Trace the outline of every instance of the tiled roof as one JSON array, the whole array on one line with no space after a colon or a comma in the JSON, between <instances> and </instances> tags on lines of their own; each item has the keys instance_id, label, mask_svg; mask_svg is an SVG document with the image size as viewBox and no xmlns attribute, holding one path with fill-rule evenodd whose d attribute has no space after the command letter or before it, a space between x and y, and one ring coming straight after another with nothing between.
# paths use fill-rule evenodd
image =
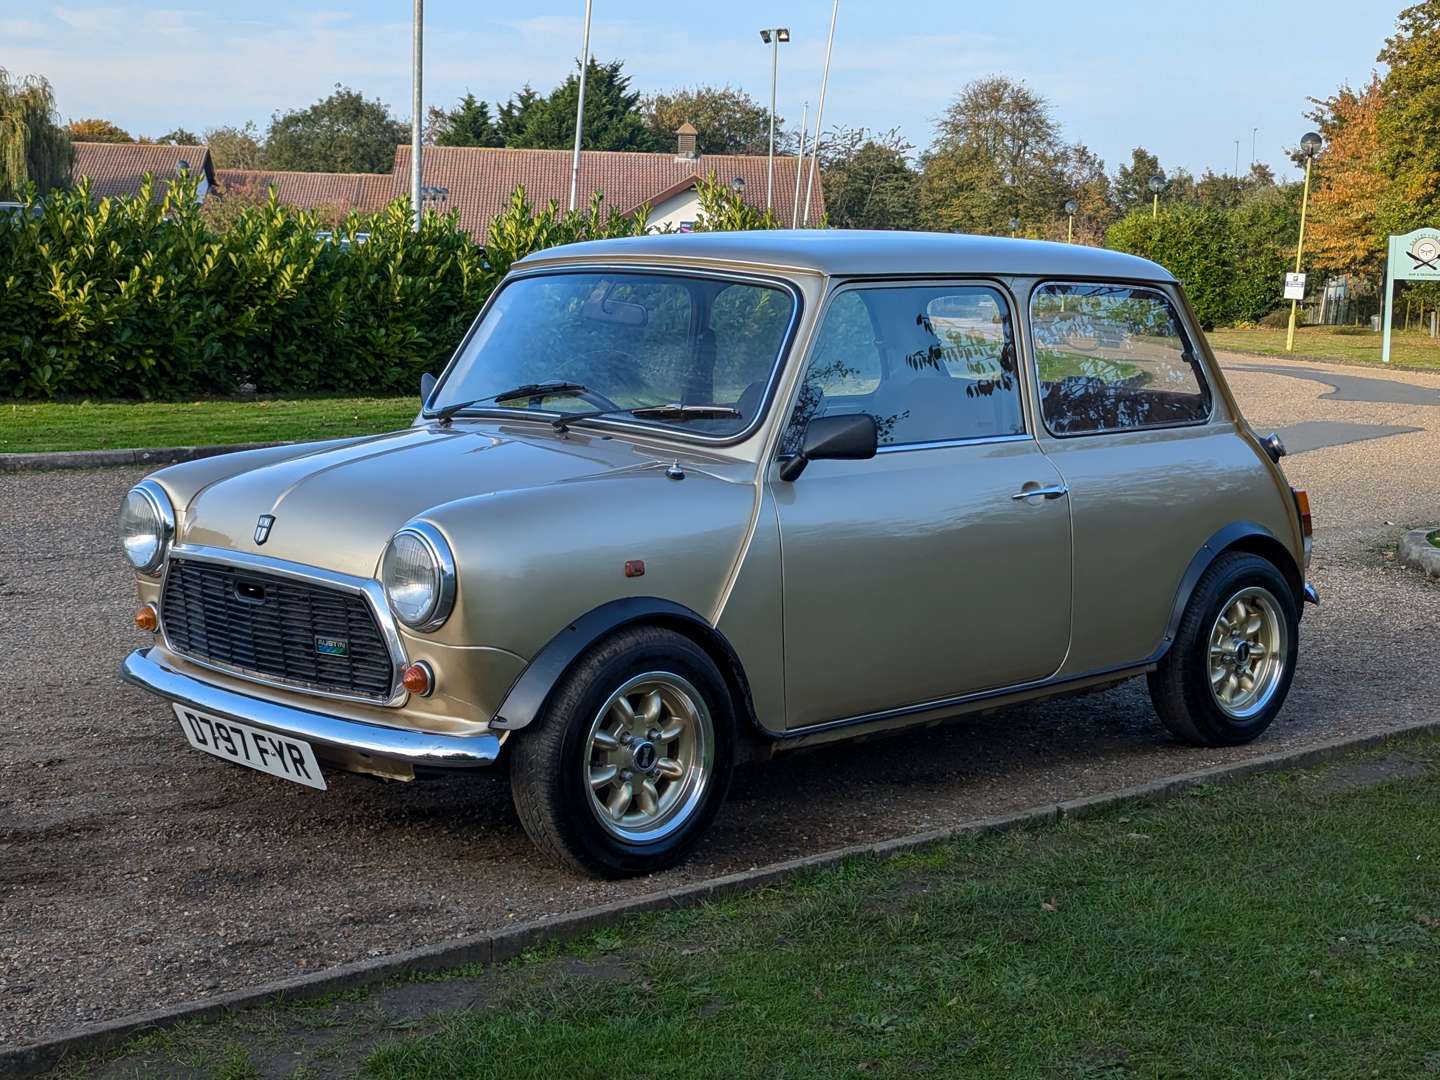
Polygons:
<instances>
[{"instance_id":1,"label":"tiled roof","mask_svg":"<svg viewBox=\"0 0 1440 1080\"><path fill-rule=\"evenodd\" d=\"M425 147L422 153L423 185L450 189L442 209L459 209L461 226L482 237L492 219L503 210L516 186L523 186L532 205L542 206L552 199L563 208L569 201L571 151L446 147ZM713 173L727 184L737 176L745 179L744 199L760 209L765 205L767 158L759 155L707 155L692 159L663 153L584 151L581 156L577 204L586 205L592 192L601 191L607 206L628 213L682 188L687 181ZM795 205L794 193L797 158L777 155L775 162L774 208L780 220L788 225ZM401 178L401 193L409 188L410 146L397 147L394 175ZM811 222L817 224L824 210L818 174L811 198Z\"/></svg>"},{"instance_id":2,"label":"tiled roof","mask_svg":"<svg viewBox=\"0 0 1440 1080\"><path fill-rule=\"evenodd\" d=\"M458 210L462 228L483 239L492 219L505 209L516 186L523 186L531 205L539 207L552 200L563 207L569 202L571 151L427 146L422 152L423 186L448 188L447 198L436 204L441 210ZM586 206L592 192L601 191L606 205L625 214L679 192L697 177L713 173L727 184L737 176L745 179L744 198L756 208L765 204L767 158L756 155L713 155L690 159L669 154L587 151L582 153L577 202ZM306 208L331 207L374 211L409 192L410 146L399 146L391 174L353 174L216 170L220 189L275 186L281 202ZM795 202L796 157L776 156L774 209L782 222L788 225ZM811 199L811 223L818 223L824 209L818 174Z\"/></svg>"},{"instance_id":3,"label":"tiled roof","mask_svg":"<svg viewBox=\"0 0 1440 1080\"><path fill-rule=\"evenodd\" d=\"M77 182L81 177L89 177L93 194L100 198L121 195L134 195L139 189L145 173L152 173L156 177L155 198L162 198L181 161L187 161L192 172L201 171L212 185L215 177L207 147L125 143L76 142L72 176Z\"/></svg>"},{"instance_id":4,"label":"tiled roof","mask_svg":"<svg viewBox=\"0 0 1440 1080\"><path fill-rule=\"evenodd\" d=\"M408 183L404 183L393 174L341 173L226 169L218 169L215 173L220 190L261 190L271 187L275 188L279 202L307 209L332 208L345 212L354 209L365 211L378 210L408 190Z\"/></svg>"}]
</instances>

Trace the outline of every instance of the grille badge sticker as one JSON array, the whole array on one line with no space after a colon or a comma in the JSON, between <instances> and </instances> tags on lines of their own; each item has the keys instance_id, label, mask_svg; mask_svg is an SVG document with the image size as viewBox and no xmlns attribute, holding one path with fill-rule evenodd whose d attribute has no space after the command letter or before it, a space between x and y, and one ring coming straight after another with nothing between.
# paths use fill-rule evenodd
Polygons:
<instances>
[{"instance_id":1,"label":"grille badge sticker","mask_svg":"<svg viewBox=\"0 0 1440 1080\"><path fill-rule=\"evenodd\" d=\"M264 514L259 517L256 526L254 534L254 540L257 546L264 545L269 537L271 529L275 521L274 515Z\"/></svg>"},{"instance_id":2,"label":"grille badge sticker","mask_svg":"<svg viewBox=\"0 0 1440 1080\"><path fill-rule=\"evenodd\" d=\"M342 657L348 656L348 639L324 636L315 636L315 650L318 655Z\"/></svg>"}]
</instances>

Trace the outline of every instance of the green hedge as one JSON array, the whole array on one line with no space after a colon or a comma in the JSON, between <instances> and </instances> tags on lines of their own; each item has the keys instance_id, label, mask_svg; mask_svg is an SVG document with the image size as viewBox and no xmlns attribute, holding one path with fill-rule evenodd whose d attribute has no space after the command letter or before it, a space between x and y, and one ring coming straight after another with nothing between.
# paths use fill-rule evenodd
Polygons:
<instances>
[{"instance_id":1,"label":"green hedge","mask_svg":"<svg viewBox=\"0 0 1440 1080\"><path fill-rule=\"evenodd\" d=\"M521 189L495 224L484 249L458 228L454 216L427 215L419 233L412 232L405 199L376 214L348 216L327 240L316 235L327 226L314 214L275 203L248 207L221 231L201 216L191 185L174 183L163 201L152 201L149 183L136 197L93 200L87 186L47 196L42 214L0 214L0 398L168 398L224 394L247 382L261 392L413 392L421 372L442 366L491 290L514 260L540 247L643 230L643 219L602 214L597 203L581 213L530 208ZM370 234L366 243L344 243L364 231Z\"/></svg>"},{"instance_id":2,"label":"green hedge","mask_svg":"<svg viewBox=\"0 0 1440 1080\"><path fill-rule=\"evenodd\" d=\"M1206 323L1226 324L1244 320L1257 320L1281 304L1285 271L1292 269L1298 226L1298 201L1289 191L1278 191L1246 201L1232 210L1193 204L1163 206L1155 219L1149 207L1137 210L1109 227L1106 246L1154 260L1170 270L1183 283L1199 318Z\"/></svg>"}]
</instances>

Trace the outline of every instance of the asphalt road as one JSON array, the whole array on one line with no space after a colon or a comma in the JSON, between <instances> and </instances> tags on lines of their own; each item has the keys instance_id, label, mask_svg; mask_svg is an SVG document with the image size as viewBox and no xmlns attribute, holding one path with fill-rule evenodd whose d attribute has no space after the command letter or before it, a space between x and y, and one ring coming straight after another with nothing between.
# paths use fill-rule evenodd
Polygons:
<instances>
[{"instance_id":1,"label":"asphalt road","mask_svg":"<svg viewBox=\"0 0 1440 1080\"><path fill-rule=\"evenodd\" d=\"M709 839L686 865L650 880L613 884L580 879L539 859L521 832L501 774L401 785L336 774L323 794L210 760L188 749L167 706L119 683L115 665L141 639L129 626L133 586L112 534L118 500L141 473L128 469L0 475L0 597L8 614L0 626L0 1044L21 1043L117 1016L855 842L911 833L1044 802L1092 794L1158 776L1434 717L1440 694L1440 585L1396 565L1390 551L1403 528L1440 519L1440 377L1230 359L1231 381L1256 425L1279 428L1304 450L1285 462L1293 483L1310 488L1318 526L1313 578L1325 602L1303 621L1301 663L1290 700L1270 734L1251 747L1219 752L1184 749L1166 738L1139 683L1089 697L1022 707L936 729L792 756L742 771Z\"/></svg>"}]
</instances>

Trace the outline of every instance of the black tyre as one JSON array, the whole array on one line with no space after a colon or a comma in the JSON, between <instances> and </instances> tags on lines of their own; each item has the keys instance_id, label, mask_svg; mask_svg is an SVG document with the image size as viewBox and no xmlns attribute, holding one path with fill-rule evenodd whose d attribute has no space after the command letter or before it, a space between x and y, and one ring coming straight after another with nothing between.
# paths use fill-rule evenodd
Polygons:
<instances>
[{"instance_id":1,"label":"black tyre","mask_svg":"<svg viewBox=\"0 0 1440 1080\"><path fill-rule=\"evenodd\" d=\"M1152 701L1166 727L1181 741L1198 746L1231 746L1250 742L1264 732L1280 709L1288 693L1298 657L1298 614L1293 592L1282 573L1268 560L1253 554L1234 552L1220 556L1205 572L1191 596L1168 654L1148 679Z\"/></svg>"},{"instance_id":2,"label":"black tyre","mask_svg":"<svg viewBox=\"0 0 1440 1080\"><path fill-rule=\"evenodd\" d=\"M688 853L710 825L728 789L735 749L735 708L723 677L708 654L686 637L655 626L623 630L582 656L556 687L540 718L510 739L510 771L513 800L526 833L544 853L589 873L612 878L648 873L673 865Z\"/></svg>"}]
</instances>

